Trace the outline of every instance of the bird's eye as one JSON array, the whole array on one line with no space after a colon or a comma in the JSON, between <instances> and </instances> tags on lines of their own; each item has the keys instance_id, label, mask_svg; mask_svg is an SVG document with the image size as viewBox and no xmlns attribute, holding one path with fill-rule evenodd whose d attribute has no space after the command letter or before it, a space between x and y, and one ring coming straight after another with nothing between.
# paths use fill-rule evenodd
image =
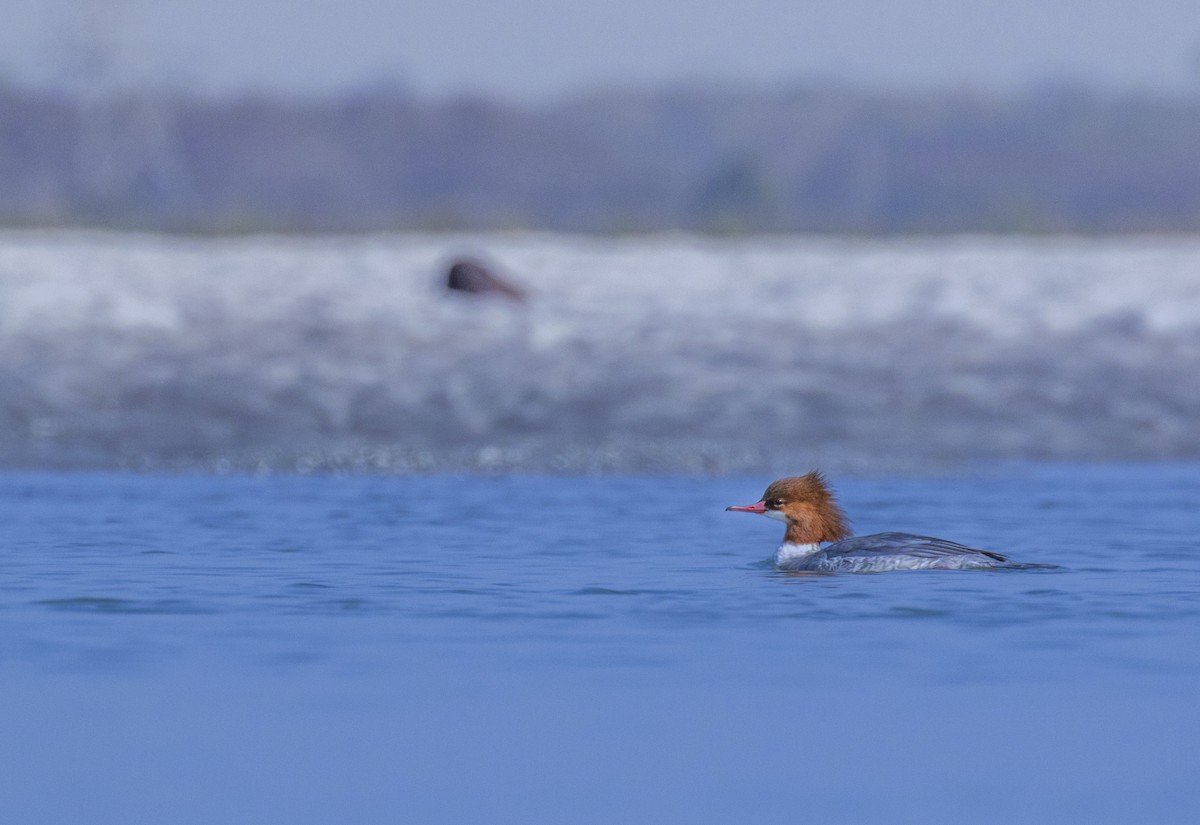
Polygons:
<instances>
[{"instance_id":1,"label":"bird's eye","mask_svg":"<svg viewBox=\"0 0 1200 825\"><path fill-rule=\"evenodd\" d=\"M769 508L776 509L782 506L784 502L782 498L775 498L766 502Z\"/></svg>"}]
</instances>

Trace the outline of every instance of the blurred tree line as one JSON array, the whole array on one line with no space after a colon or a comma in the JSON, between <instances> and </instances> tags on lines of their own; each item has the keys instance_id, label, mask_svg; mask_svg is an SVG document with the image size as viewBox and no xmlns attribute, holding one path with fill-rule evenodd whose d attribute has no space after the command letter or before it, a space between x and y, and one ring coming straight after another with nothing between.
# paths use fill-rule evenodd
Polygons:
<instances>
[{"instance_id":1,"label":"blurred tree line","mask_svg":"<svg viewBox=\"0 0 1200 825\"><path fill-rule=\"evenodd\" d=\"M82 224L191 231L537 228L574 231L644 231L678 228L712 231L948 232L1193 230L1200 228L1200 100L1097 93L1063 86L1007 97L965 93L901 95L812 86L772 92L719 88L605 92L536 107L466 97L432 101L384 88L315 101L254 96L217 100L142 91L91 99L0 83L0 222L10 225Z\"/></svg>"}]
</instances>

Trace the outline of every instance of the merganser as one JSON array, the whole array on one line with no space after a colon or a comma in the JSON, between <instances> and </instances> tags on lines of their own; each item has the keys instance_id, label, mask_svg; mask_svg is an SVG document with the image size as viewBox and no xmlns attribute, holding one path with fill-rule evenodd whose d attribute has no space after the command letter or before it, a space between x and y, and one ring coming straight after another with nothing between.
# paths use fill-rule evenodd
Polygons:
<instances>
[{"instance_id":1,"label":"merganser","mask_svg":"<svg viewBox=\"0 0 1200 825\"><path fill-rule=\"evenodd\" d=\"M852 538L848 521L822 474L816 471L801 476L780 479L770 484L759 501L749 506L729 506L726 510L760 514L787 523L786 533L775 557L776 568L786 571L837 572L881 572L894 570L1018 568L1046 566L1017 564L1000 554L936 538L897 532L888 532Z\"/></svg>"}]
</instances>

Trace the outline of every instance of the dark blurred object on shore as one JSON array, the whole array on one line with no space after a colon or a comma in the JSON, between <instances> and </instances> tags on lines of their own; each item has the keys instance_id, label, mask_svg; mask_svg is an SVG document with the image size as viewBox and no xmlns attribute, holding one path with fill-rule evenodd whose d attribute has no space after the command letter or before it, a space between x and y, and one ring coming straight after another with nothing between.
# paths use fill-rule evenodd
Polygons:
<instances>
[{"instance_id":1,"label":"dark blurred object on shore","mask_svg":"<svg viewBox=\"0 0 1200 825\"><path fill-rule=\"evenodd\" d=\"M472 258L457 258L449 268L446 285L449 290L478 294L497 293L519 301L524 301L528 297L525 291L496 274L491 268L480 261Z\"/></svg>"}]
</instances>

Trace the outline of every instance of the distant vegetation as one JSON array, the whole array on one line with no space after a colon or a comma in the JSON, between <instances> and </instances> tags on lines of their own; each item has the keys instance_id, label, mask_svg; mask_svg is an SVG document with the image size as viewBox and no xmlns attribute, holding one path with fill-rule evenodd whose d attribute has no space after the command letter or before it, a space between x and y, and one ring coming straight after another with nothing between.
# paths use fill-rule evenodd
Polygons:
<instances>
[{"instance_id":1,"label":"distant vegetation","mask_svg":"<svg viewBox=\"0 0 1200 825\"><path fill-rule=\"evenodd\" d=\"M537 228L588 232L661 230L875 232L1200 230L1200 101L1100 94L1070 87L1005 98L964 93L902 96L817 88L775 92L689 89L594 94L534 108L470 98L431 101L384 90L313 102L254 97L214 100L146 93L112 97L79 97L0 84L0 222L10 225L82 224L192 231Z\"/></svg>"}]
</instances>

